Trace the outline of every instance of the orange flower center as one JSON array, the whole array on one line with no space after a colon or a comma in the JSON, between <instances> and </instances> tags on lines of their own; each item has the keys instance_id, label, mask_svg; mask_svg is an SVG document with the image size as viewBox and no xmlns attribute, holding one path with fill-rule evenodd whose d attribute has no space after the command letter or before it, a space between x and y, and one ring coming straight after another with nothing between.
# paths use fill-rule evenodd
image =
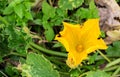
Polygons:
<instances>
[{"instance_id":1,"label":"orange flower center","mask_svg":"<svg viewBox=\"0 0 120 77\"><path fill-rule=\"evenodd\" d=\"M77 45L76 48L77 51L79 52L83 51L83 46L81 45Z\"/></svg>"}]
</instances>

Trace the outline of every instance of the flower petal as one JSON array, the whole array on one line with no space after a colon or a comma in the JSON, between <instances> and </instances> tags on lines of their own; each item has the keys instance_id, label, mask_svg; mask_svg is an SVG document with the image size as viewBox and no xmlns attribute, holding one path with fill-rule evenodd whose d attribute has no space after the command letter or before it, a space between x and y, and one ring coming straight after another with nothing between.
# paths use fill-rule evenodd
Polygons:
<instances>
[{"instance_id":1,"label":"flower petal","mask_svg":"<svg viewBox=\"0 0 120 77\"><path fill-rule=\"evenodd\" d=\"M99 23L99 19L88 19L83 25L82 31L81 31L84 37L82 38L98 38L101 32L100 33ZM90 37L91 36L93 37Z\"/></svg>"},{"instance_id":2,"label":"flower petal","mask_svg":"<svg viewBox=\"0 0 120 77\"><path fill-rule=\"evenodd\" d=\"M87 59L87 55L89 55L85 52L77 53L75 53L77 51L73 51L75 52L73 53L68 53L68 57L66 63L70 68L74 68L78 67L79 63L80 65L82 61L86 59Z\"/></svg>"},{"instance_id":3,"label":"flower petal","mask_svg":"<svg viewBox=\"0 0 120 77\"><path fill-rule=\"evenodd\" d=\"M56 35L55 40L57 40L62 43L65 47L68 52L70 49L76 50L75 49L75 47L78 42L78 36L75 36L80 34L80 32L81 26L77 24L78 25L74 25L64 22L63 23L64 27L63 31L60 32L61 37L58 37L58 35Z\"/></svg>"}]
</instances>

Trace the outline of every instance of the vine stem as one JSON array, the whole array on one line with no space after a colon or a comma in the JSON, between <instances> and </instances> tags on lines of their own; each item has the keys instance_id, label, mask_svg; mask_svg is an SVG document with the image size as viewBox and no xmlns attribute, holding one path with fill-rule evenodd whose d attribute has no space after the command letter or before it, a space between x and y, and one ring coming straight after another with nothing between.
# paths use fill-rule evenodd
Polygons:
<instances>
[{"instance_id":1,"label":"vine stem","mask_svg":"<svg viewBox=\"0 0 120 77\"><path fill-rule=\"evenodd\" d=\"M97 50L98 53L110 63L111 62L109 58L103 54L100 50Z\"/></svg>"},{"instance_id":2,"label":"vine stem","mask_svg":"<svg viewBox=\"0 0 120 77\"><path fill-rule=\"evenodd\" d=\"M49 50L45 48L43 48L43 47L36 44L32 42L31 41L30 45L35 48L45 53L58 56L67 57L67 53L63 53L58 51Z\"/></svg>"}]
</instances>

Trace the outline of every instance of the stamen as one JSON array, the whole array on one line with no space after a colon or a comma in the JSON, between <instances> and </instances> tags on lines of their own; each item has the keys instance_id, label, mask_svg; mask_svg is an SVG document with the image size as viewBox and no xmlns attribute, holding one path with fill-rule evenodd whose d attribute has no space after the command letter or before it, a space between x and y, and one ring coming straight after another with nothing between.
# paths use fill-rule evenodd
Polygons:
<instances>
[{"instance_id":1,"label":"stamen","mask_svg":"<svg viewBox=\"0 0 120 77\"><path fill-rule=\"evenodd\" d=\"M83 51L83 46L81 45L77 45L76 48L77 51L79 52Z\"/></svg>"}]
</instances>

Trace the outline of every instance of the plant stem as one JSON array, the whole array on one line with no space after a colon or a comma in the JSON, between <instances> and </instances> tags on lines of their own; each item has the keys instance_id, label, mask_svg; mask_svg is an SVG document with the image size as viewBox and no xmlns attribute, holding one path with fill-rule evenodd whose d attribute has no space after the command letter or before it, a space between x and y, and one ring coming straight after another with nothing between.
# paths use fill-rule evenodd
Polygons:
<instances>
[{"instance_id":1,"label":"plant stem","mask_svg":"<svg viewBox=\"0 0 120 77\"><path fill-rule=\"evenodd\" d=\"M13 55L22 57L26 57L26 55L24 54L20 54L16 52L11 51L10 53L3 56L4 57L5 57Z\"/></svg>"},{"instance_id":2,"label":"plant stem","mask_svg":"<svg viewBox=\"0 0 120 77\"><path fill-rule=\"evenodd\" d=\"M98 55L96 59L94 60L96 61L104 59L102 56ZM120 56L112 56L106 55L107 57L112 58L119 58Z\"/></svg>"},{"instance_id":3,"label":"plant stem","mask_svg":"<svg viewBox=\"0 0 120 77\"><path fill-rule=\"evenodd\" d=\"M4 72L0 71L0 72L4 77L8 77Z\"/></svg>"},{"instance_id":4,"label":"plant stem","mask_svg":"<svg viewBox=\"0 0 120 77\"><path fill-rule=\"evenodd\" d=\"M22 57L26 57L26 55L14 52L11 52L10 55L14 55Z\"/></svg>"},{"instance_id":5,"label":"plant stem","mask_svg":"<svg viewBox=\"0 0 120 77\"><path fill-rule=\"evenodd\" d=\"M110 67L114 65L116 65L120 63L120 58L119 58L115 60L110 63L109 62L106 66L106 68Z\"/></svg>"},{"instance_id":6,"label":"plant stem","mask_svg":"<svg viewBox=\"0 0 120 77\"><path fill-rule=\"evenodd\" d=\"M39 54L43 54L40 52L38 52L40 51L34 48L35 47L30 46L29 48L33 50L33 52L35 52Z\"/></svg>"},{"instance_id":7,"label":"plant stem","mask_svg":"<svg viewBox=\"0 0 120 77\"><path fill-rule=\"evenodd\" d=\"M97 50L101 56L105 58L109 63L111 62L109 58L103 54L100 50Z\"/></svg>"},{"instance_id":8,"label":"plant stem","mask_svg":"<svg viewBox=\"0 0 120 77\"><path fill-rule=\"evenodd\" d=\"M117 66L108 67L110 68L106 68L102 71L111 71L116 69L120 67L120 65L115 65Z\"/></svg>"},{"instance_id":9,"label":"plant stem","mask_svg":"<svg viewBox=\"0 0 120 77\"><path fill-rule=\"evenodd\" d=\"M53 4L51 0L48 0L51 6L53 6Z\"/></svg>"},{"instance_id":10,"label":"plant stem","mask_svg":"<svg viewBox=\"0 0 120 77\"><path fill-rule=\"evenodd\" d=\"M67 53L63 53L58 51L49 50L42 47L32 42L31 41L30 45L39 50L45 53L58 56L67 57Z\"/></svg>"},{"instance_id":11,"label":"plant stem","mask_svg":"<svg viewBox=\"0 0 120 77\"><path fill-rule=\"evenodd\" d=\"M116 71L111 75L114 76L120 72L120 67L116 69Z\"/></svg>"}]
</instances>

